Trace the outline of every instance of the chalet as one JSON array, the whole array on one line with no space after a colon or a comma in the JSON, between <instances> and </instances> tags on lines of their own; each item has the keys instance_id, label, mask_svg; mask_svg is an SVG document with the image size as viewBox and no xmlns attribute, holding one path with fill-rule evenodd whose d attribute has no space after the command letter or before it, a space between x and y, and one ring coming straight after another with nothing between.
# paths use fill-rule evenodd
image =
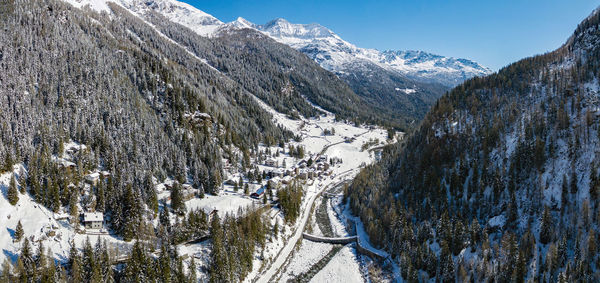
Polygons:
<instances>
[{"instance_id":1,"label":"chalet","mask_svg":"<svg viewBox=\"0 0 600 283\"><path fill-rule=\"evenodd\" d=\"M278 163L277 160L270 158L265 161L265 166L276 167L278 167Z\"/></svg>"},{"instance_id":2,"label":"chalet","mask_svg":"<svg viewBox=\"0 0 600 283\"><path fill-rule=\"evenodd\" d=\"M317 160L317 162L321 162L326 163L328 159L327 155L321 155Z\"/></svg>"},{"instance_id":3,"label":"chalet","mask_svg":"<svg viewBox=\"0 0 600 283\"><path fill-rule=\"evenodd\" d=\"M200 112L201 111L197 111L193 113L188 113L184 114L184 118L188 119L189 122L196 124L200 124L206 122L210 122L212 121L212 117L209 114Z\"/></svg>"},{"instance_id":4,"label":"chalet","mask_svg":"<svg viewBox=\"0 0 600 283\"><path fill-rule=\"evenodd\" d=\"M100 173L96 172L94 173L92 173L85 176L84 178L87 183L91 185L96 186L100 177Z\"/></svg>"},{"instance_id":5,"label":"chalet","mask_svg":"<svg viewBox=\"0 0 600 283\"><path fill-rule=\"evenodd\" d=\"M76 164L72 162L61 158L62 159L58 159L58 164L59 168L64 169L72 170L76 168Z\"/></svg>"},{"instance_id":6,"label":"chalet","mask_svg":"<svg viewBox=\"0 0 600 283\"><path fill-rule=\"evenodd\" d=\"M86 229L102 229L103 227L103 222L104 220L103 213L99 212L87 212L83 214L83 224Z\"/></svg>"},{"instance_id":7,"label":"chalet","mask_svg":"<svg viewBox=\"0 0 600 283\"><path fill-rule=\"evenodd\" d=\"M218 215L218 210L215 208L206 214L207 216L207 222L210 223L215 216Z\"/></svg>"},{"instance_id":8,"label":"chalet","mask_svg":"<svg viewBox=\"0 0 600 283\"><path fill-rule=\"evenodd\" d=\"M229 179L224 182L225 185L229 185L233 186L237 185L237 181L236 181L232 179Z\"/></svg>"},{"instance_id":9,"label":"chalet","mask_svg":"<svg viewBox=\"0 0 600 283\"><path fill-rule=\"evenodd\" d=\"M266 189L266 188L267 187L263 186L261 187L249 196L252 198L259 199L264 193Z\"/></svg>"},{"instance_id":10,"label":"chalet","mask_svg":"<svg viewBox=\"0 0 600 283\"><path fill-rule=\"evenodd\" d=\"M307 172L303 170L304 171L302 171L298 174L298 178L305 180L309 177L308 176Z\"/></svg>"},{"instance_id":11,"label":"chalet","mask_svg":"<svg viewBox=\"0 0 600 283\"><path fill-rule=\"evenodd\" d=\"M299 162L298 165L299 168L306 168L307 166L307 161L305 160L303 160Z\"/></svg>"},{"instance_id":12,"label":"chalet","mask_svg":"<svg viewBox=\"0 0 600 283\"><path fill-rule=\"evenodd\" d=\"M291 176L287 176L283 178L282 177L281 183L286 185L290 183L292 179L292 177Z\"/></svg>"},{"instance_id":13,"label":"chalet","mask_svg":"<svg viewBox=\"0 0 600 283\"><path fill-rule=\"evenodd\" d=\"M84 145L74 144L70 146L65 150L67 154L73 155L77 154L82 151L84 151L88 148Z\"/></svg>"},{"instance_id":14,"label":"chalet","mask_svg":"<svg viewBox=\"0 0 600 283\"><path fill-rule=\"evenodd\" d=\"M279 169L277 169L270 171L271 178L272 177L281 177L285 174L284 173L283 169L277 168Z\"/></svg>"}]
</instances>

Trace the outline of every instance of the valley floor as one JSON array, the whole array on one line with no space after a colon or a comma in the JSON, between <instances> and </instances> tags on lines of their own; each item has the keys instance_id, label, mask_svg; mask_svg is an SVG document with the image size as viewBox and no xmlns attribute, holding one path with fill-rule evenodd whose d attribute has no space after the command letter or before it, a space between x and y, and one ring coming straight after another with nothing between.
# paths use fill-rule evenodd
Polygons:
<instances>
[{"instance_id":1,"label":"valley floor","mask_svg":"<svg viewBox=\"0 0 600 283\"><path fill-rule=\"evenodd\" d=\"M300 215L295 224L285 225L282 213L276 207L264 211L273 223L283 226L282 232L268 240L264 251L256 255L252 272L246 277L246 282L286 281L299 275L320 264L318 272L311 274L312 280L318 282L332 282L342 280L348 282L362 282L366 279L365 262L352 245L342 246L310 242L302 239L302 233L308 229L317 234L321 233L315 219L316 211L323 201L321 193L326 191L340 195L342 191L342 184L350 181L364 165L375 161L376 154L365 147L374 148L394 141L387 140L387 130L374 127L359 127L343 122L335 121L334 116L330 114L314 119L292 120L262 104L274 117L277 123L291 130L301 137L300 142L291 142L295 146L304 146L308 156L316 157L323 156L340 159L341 163L331 166L331 174L319 176L305 181ZM78 247L83 247L87 238L94 245L97 240L107 241L114 257L121 257L128 253L133 242L126 242L105 230L81 232L76 230L66 219L67 215L52 212L33 201L28 194L20 194L21 198L16 206L9 205L6 195L11 173L0 175L0 185L3 195L0 199L0 250L0 262L7 259L15 262L21 245L12 241L17 221L22 221L25 234L36 244L41 243L51 250L51 254L58 262L65 262L72 242ZM192 198L185 203L188 210L200 208L206 212L216 210L219 215L234 214L241 208L263 206L262 201L250 197L229 185L224 185L221 193L217 196L208 195L202 199ZM179 245L179 251L188 265L190 258L195 258L200 281L208 278L206 273L210 256L210 239L199 243ZM336 236L347 236L346 226L337 215L343 210L338 201L336 213L332 204L329 200L324 207L328 224ZM167 187L171 181L166 180L157 184L158 199L169 199ZM289 163L287 167L296 163L297 159L283 156L276 161ZM14 166L16 175L27 171L20 166ZM240 178L235 174L228 174L231 179ZM323 135L326 129L334 132L329 135ZM263 165L255 164L263 170L270 170Z\"/></svg>"}]
</instances>

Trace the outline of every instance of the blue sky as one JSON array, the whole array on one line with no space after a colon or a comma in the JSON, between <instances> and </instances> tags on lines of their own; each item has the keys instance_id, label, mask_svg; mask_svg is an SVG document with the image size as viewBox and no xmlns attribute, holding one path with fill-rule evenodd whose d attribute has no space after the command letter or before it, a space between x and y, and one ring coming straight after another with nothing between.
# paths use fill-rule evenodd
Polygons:
<instances>
[{"instance_id":1,"label":"blue sky","mask_svg":"<svg viewBox=\"0 0 600 283\"><path fill-rule=\"evenodd\" d=\"M600 0L502 0L498 1L482 0L402 0L398 1L382 0L377 1L343 0L262 0L182 0L226 22L235 20L239 15L257 24L263 24L274 18L282 17L294 23L319 23L331 29L344 39L360 47L373 48L381 50L389 49L404 50L422 50L442 55L472 59L495 70L521 58L550 51L560 46L571 34L579 22L590 14L600 4Z\"/></svg>"}]
</instances>

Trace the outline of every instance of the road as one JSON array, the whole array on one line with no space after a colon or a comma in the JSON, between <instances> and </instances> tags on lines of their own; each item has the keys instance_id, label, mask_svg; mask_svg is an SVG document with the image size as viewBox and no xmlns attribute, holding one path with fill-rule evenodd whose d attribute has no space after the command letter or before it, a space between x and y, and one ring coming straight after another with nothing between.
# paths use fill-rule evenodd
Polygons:
<instances>
[{"instance_id":1,"label":"road","mask_svg":"<svg viewBox=\"0 0 600 283\"><path fill-rule=\"evenodd\" d=\"M294 249L296 244L301 238L306 225L310 216L313 204L319 195L321 193L330 187L330 185L326 185L315 194L311 198L308 203L307 208L302 213L301 223L296 230L292 237L289 238L286 244L277 256L270 266L268 270L263 273L258 275L259 279L255 282L260 283L265 283L269 282L274 275L276 275L281 267L286 261L288 257ZM342 182L346 180L340 180L334 186ZM338 174L338 179L340 176Z\"/></svg>"}]
</instances>

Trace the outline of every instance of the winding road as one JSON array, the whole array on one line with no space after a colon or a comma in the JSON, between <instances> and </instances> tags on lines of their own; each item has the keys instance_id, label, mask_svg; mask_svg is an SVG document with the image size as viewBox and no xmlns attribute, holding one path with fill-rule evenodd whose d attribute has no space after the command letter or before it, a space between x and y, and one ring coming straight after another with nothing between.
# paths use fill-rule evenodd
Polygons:
<instances>
[{"instance_id":1,"label":"winding road","mask_svg":"<svg viewBox=\"0 0 600 283\"><path fill-rule=\"evenodd\" d=\"M326 185L315 194L312 196L307 204L307 208L302 211L301 223L298 227L293 235L288 240L286 244L269 267L264 273L258 275L259 279L255 281L258 283L265 283L269 282L274 275L276 275L281 267L286 261L288 257L294 249L297 243L301 238L306 225L311 214L312 207L314 202L318 197L321 193L332 185ZM333 185L336 186L340 183L347 181L345 180L340 180ZM340 178L339 174L336 178Z\"/></svg>"}]
</instances>

